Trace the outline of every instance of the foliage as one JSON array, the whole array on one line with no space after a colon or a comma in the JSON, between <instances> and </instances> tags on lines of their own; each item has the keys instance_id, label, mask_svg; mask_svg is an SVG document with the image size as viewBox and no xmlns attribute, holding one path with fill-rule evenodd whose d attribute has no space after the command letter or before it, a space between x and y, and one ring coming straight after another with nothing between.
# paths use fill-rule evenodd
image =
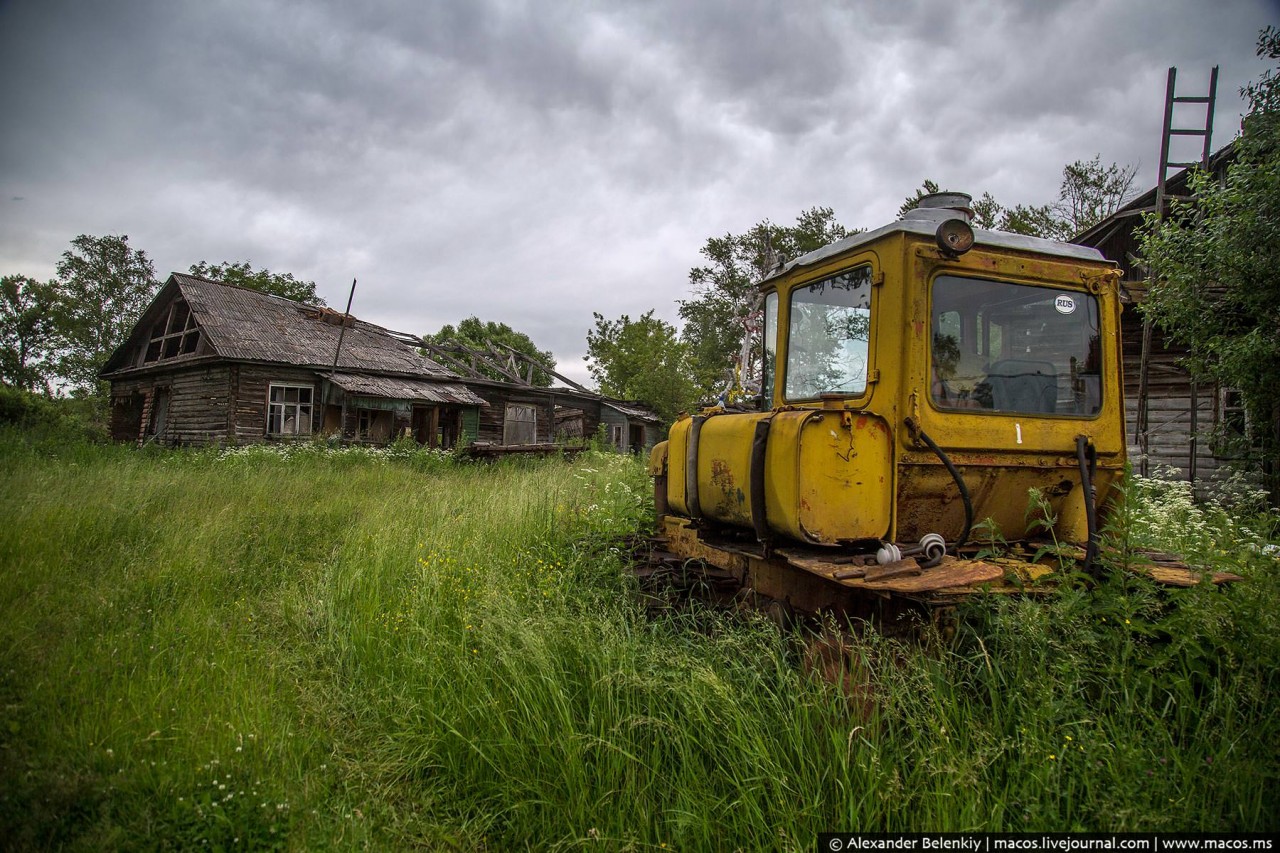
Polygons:
<instances>
[{"instance_id":1,"label":"foliage","mask_svg":"<svg viewBox=\"0 0 1280 853\"><path fill-rule=\"evenodd\" d=\"M1122 167L1114 163L1108 166L1102 166L1099 153L1090 161L1077 161L1065 167L1056 209L1063 225L1066 240L1086 230L1114 213L1132 197L1136 167L1131 165Z\"/></svg>"},{"instance_id":2,"label":"foliage","mask_svg":"<svg viewBox=\"0 0 1280 853\"><path fill-rule=\"evenodd\" d=\"M1006 232L1048 239L1067 239L1070 235L1066 233L1062 220L1057 215L1054 205L1024 205L1020 204L1001 212L999 229Z\"/></svg>"},{"instance_id":3,"label":"foliage","mask_svg":"<svg viewBox=\"0 0 1280 853\"><path fill-rule=\"evenodd\" d=\"M456 344L485 353L491 353L490 344L496 344L498 352L489 357L505 365L506 351L502 347L509 347L551 370L555 370L556 362L552 352L540 350L528 335L515 330L505 323L482 321L474 315L461 321L456 327L447 323L436 334L423 337L427 342L438 345ZM553 377L545 370L535 368L532 375L532 384L543 387L550 387ZM507 377L481 363L477 365L478 371L496 381L511 381ZM525 376L524 370L520 368L519 375ZM458 356L466 361L466 356Z\"/></svg>"},{"instance_id":4,"label":"foliage","mask_svg":"<svg viewBox=\"0 0 1280 853\"><path fill-rule=\"evenodd\" d=\"M317 295L315 282L297 279L292 273L273 273L266 269L254 271L249 262L226 262L214 264L202 261L189 267L191 274L211 280L240 286L310 305L324 306L326 301Z\"/></svg>"},{"instance_id":5,"label":"foliage","mask_svg":"<svg viewBox=\"0 0 1280 853\"><path fill-rule=\"evenodd\" d=\"M603 394L619 399L640 401L653 407L666 422L672 421L679 412L688 410L697 403L698 389L691 378L688 345L679 339L673 326L654 317L652 309L633 321L625 314L616 320L608 320L594 312L595 328L587 333L588 369Z\"/></svg>"},{"instance_id":6,"label":"foliage","mask_svg":"<svg viewBox=\"0 0 1280 853\"><path fill-rule=\"evenodd\" d=\"M1280 426L1280 406L1275 393L1280 384L1280 240L1280 75L1274 67L1241 91L1250 104L1236 148L1236 160L1227 167L1224 182L1197 170L1190 176L1191 201L1174 200L1170 215L1164 220L1148 217L1141 251L1155 279L1142 310L1174 340L1186 344L1191 350L1187 363L1195 375L1241 390L1252 422L1271 444L1272 465ZM1280 30L1269 26L1259 37L1258 54L1272 60L1280 59Z\"/></svg>"},{"instance_id":7,"label":"foliage","mask_svg":"<svg viewBox=\"0 0 1280 853\"><path fill-rule=\"evenodd\" d=\"M693 378L703 399L715 397L728 381L734 360L740 353L751 317L758 307L759 295L756 284L779 264L839 240L853 233L837 222L832 208L815 207L800 213L794 226L779 226L765 219L743 233L709 238L700 251L708 263L691 269L689 276L694 297L680 302L679 314L683 322L681 339L688 347Z\"/></svg>"},{"instance_id":8,"label":"foliage","mask_svg":"<svg viewBox=\"0 0 1280 853\"><path fill-rule=\"evenodd\" d=\"M1111 215L1132 197L1136 167L1113 164L1103 167L1099 154L1089 161L1078 160L1064 167L1057 202L1040 205L1017 205L1007 209L986 192L972 203L975 225L982 228L1064 241L1068 240ZM926 178L922 185L904 200L899 210L900 217L916 207L923 196L939 191L939 184Z\"/></svg>"},{"instance_id":9,"label":"foliage","mask_svg":"<svg viewBox=\"0 0 1280 853\"><path fill-rule=\"evenodd\" d=\"M0 385L0 428L16 429L26 443L48 449L57 449L69 444L74 446L83 441L105 441L107 436L93 401L80 398L53 397Z\"/></svg>"},{"instance_id":10,"label":"foliage","mask_svg":"<svg viewBox=\"0 0 1280 853\"><path fill-rule=\"evenodd\" d=\"M96 395L100 393L98 373L114 350L121 345L157 289L153 265L144 251L131 248L125 235L98 237L82 235L75 238L57 265L57 299L53 314L59 346L56 368L57 377L71 387L74 393Z\"/></svg>"},{"instance_id":11,"label":"foliage","mask_svg":"<svg viewBox=\"0 0 1280 853\"><path fill-rule=\"evenodd\" d=\"M0 278L0 381L20 389L33 390L43 386L50 374L56 330L54 326L52 310L56 299L56 286L54 282L43 283L22 275L11 275Z\"/></svg>"}]
</instances>

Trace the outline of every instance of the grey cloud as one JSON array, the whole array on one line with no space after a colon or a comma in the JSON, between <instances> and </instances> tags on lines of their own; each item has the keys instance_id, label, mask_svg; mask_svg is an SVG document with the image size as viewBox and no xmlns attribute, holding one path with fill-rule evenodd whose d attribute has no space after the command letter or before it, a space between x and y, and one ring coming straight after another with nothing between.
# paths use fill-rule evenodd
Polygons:
<instances>
[{"instance_id":1,"label":"grey cloud","mask_svg":"<svg viewBox=\"0 0 1280 853\"><path fill-rule=\"evenodd\" d=\"M611 317L650 309L671 321L703 240L765 219L787 222L813 204L831 205L850 226L877 226L924 177L1013 203L1049 201L1064 163L1099 153L1109 162L1154 161L1165 67L1176 63L1190 86L1216 62L1223 65L1218 142L1223 142L1241 108L1233 90L1262 70L1252 51L1256 31L1274 18L1274 2L973 2L968 4L799 2L454 2L320 3L277 0L84 4L53 0L0 3L0 115L0 271L44 275L77 233L127 233L166 270L205 260L240 259L314 279L330 302L343 301L352 276L361 277L356 312L376 322L419 333L473 314L510 323L576 363L594 309Z\"/></svg>"}]
</instances>

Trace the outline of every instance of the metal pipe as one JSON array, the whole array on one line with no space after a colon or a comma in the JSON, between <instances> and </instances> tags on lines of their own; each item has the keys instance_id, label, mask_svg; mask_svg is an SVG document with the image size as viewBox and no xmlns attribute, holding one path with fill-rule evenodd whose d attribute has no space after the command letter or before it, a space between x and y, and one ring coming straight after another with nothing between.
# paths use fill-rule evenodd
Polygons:
<instances>
[{"instance_id":1,"label":"metal pipe","mask_svg":"<svg viewBox=\"0 0 1280 853\"><path fill-rule=\"evenodd\" d=\"M952 547L955 552L966 543L973 524L973 508L970 494L958 470L946 454L915 422L912 418L907 418L905 422L909 429L912 429L939 458L952 476L959 490L965 510L965 525L961 534Z\"/></svg>"},{"instance_id":2,"label":"metal pipe","mask_svg":"<svg viewBox=\"0 0 1280 853\"><path fill-rule=\"evenodd\" d=\"M1087 543L1083 571L1096 579L1100 579L1094 568L1097 552L1097 524L1094 481L1096 470L1096 449L1083 434L1076 438L1076 452L1082 483L1087 525Z\"/></svg>"}]
</instances>

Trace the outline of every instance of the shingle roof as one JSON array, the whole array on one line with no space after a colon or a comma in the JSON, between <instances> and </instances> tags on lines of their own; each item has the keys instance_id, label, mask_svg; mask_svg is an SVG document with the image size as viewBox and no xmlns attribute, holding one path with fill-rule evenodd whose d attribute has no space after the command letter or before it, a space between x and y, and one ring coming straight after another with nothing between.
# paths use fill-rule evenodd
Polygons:
<instances>
[{"instance_id":1,"label":"shingle roof","mask_svg":"<svg viewBox=\"0 0 1280 853\"><path fill-rule=\"evenodd\" d=\"M631 418L653 423L657 423L661 420L656 414L641 403L629 401L624 402L605 398L600 402Z\"/></svg>"},{"instance_id":2,"label":"shingle roof","mask_svg":"<svg viewBox=\"0 0 1280 853\"><path fill-rule=\"evenodd\" d=\"M214 349L225 358L259 360L310 366L332 366L342 325L323 321L317 309L287 299L186 275L174 274L171 278L175 280ZM453 379L457 375L417 352L416 348L390 335L387 329L355 319L342 335L342 347L338 362L339 368L401 372Z\"/></svg>"},{"instance_id":3,"label":"shingle roof","mask_svg":"<svg viewBox=\"0 0 1280 853\"><path fill-rule=\"evenodd\" d=\"M190 307L206 339L218 355L228 359L262 361L331 369L343 324L342 346L337 365L338 369L400 373L431 379L458 380L458 375L418 352L416 347L382 327L356 319L341 324L340 314L249 289L173 272L127 342L107 363L104 373L124 367L124 355L134 346L138 335L145 332L146 322L156 309L166 306L172 297L171 288L176 288Z\"/></svg>"}]
</instances>

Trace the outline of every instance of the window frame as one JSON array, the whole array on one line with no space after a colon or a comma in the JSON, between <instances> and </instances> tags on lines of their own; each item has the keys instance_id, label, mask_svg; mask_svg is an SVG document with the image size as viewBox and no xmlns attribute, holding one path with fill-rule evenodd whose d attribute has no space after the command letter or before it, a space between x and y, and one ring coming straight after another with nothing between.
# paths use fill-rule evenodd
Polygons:
<instances>
[{"instance_id":1,"label":"window frame","mask_svg":"<svg viewBox=\"0 0 1280 853\"><path fill-rule=\"evenodd\" d=\"M772 409L775 398L775 386L778 375L777 364L780 296L776 288L765 293L762 301L761 344L761 380L760 389L761 409L766 412Z\"/></svg>"},{"instance_id":2,"label":"window frame","mask_svg":"<svg viewBox=\"0 0 1280 853\"><path fill-rule=\"evenodd\" d=\"M313 435L315 425L315 385L296 382L268 382L266 402L266 414L265 435L270 437L287 438ZM286 432L282 429L288 421L289 411L292 407L296 425L300 424L303 406L307 409L307 428L305 432L296 429L292 432ZM299 399L291 401L287 399L277 401L273 399L276 389L284 391L295 390L299 392ZM279 429L273 432L273 415L279 409ZM308 400L304 403L300 398L303 391L307 392Z\"/></svg>"},{"instance_id":3,"label":"window frame","mask_svg":"<svg viewBox=\"0 0 1280 853\"><path fill-rule=\"evenodd\" d=\"M179 296L171 302L162 317L152 324L147 340L140 346L139 366L200 354L202 332L188 303Z\"/></svg>"},{"instance_id":4,"label":"window frame","mask_svg":"<svg viewBox=\"0 0 1280 853\"><path fill-rule=\"evenodd\" d=\"M1104 305L1099 296L1062 282L1030 281L987 274L964 274L956 270L942 270L930 278L928 284L928 327L924 363L928 399L931 407L940 413L989 415L1009 417L1039 417L1089 421L1102 417L1107 404L1106 380L1111 357L1101 339L1105 319L1103 315ZM1068 294L1077 299L1093 301L1092 316L1096 319L1098 396L1097 410L1091 413L1077 413L1055 409L1051 412L1024 411L1019 409L1005 409L975 405L948 405L938 398L935 386L935 360L934 320L940 316L936 299L936 287L943 278L1042 290L1048 296L1054 293ZM991 365L992 328L999 330L1002 350L1008 345L1003 339L1009 328L991 316L991 305L984 305L973 314L977 324L972 331L981 347L977 352ZM960 321L963 334L968 334L962 315ZM1055 382L1062 371L1055 371ZM1010 360L1009 356L1002 356L1001 361Z\"/></svg>"},{"instance_id":5,"label":"window frame","mask_svg":"<svg viewBox=\"0 0 1280 853\"><path fill-rule=\"evenodd\" d=\"M774 365L780 381L779 393L784 404L817 402L826 394L834 394L850 400L865 398L871 391L876 381L876 370L874 359L875 318L878 314L876 292L880 281L875 260L871 257L864 256L833 271L796 284L788 289L786 301L786 337L785 356L779 369ZM788 390L792 370L795 341L794 327L796 295L810 288L853 273L859 270L866 270L867 306L867 333L865 357L864 380L862 387L856 391L820 391L812 395L792 396ZM777 327L782 328L780 313Z\"/></svg>"}]
</instances>

